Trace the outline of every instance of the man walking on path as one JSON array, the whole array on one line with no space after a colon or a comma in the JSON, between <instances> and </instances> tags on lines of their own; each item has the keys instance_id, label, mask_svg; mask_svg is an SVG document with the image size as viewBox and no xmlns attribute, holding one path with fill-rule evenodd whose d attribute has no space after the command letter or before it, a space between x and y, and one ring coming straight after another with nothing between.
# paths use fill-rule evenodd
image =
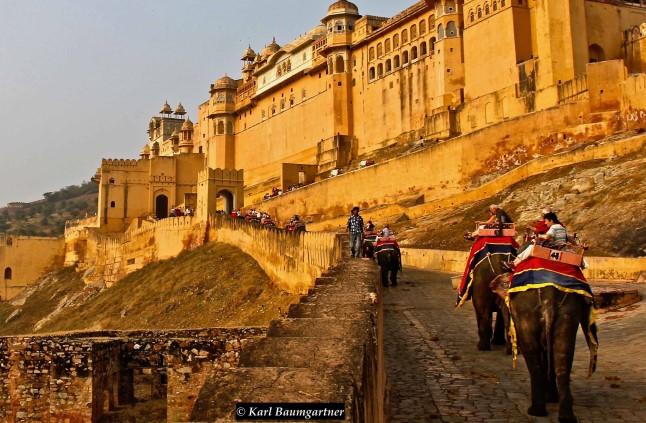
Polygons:
<instances>
[{"instance_id":1,"label":"man walking on path","mask_svg":"<svg viewBox=\"0 0 646 423\"><path fill-rule=\"evenodd\" d=\"M351 212L351 215L348 220L347 227L350 237L350 242L352 257L359 257L361 253L362 247L362 239L363 235L364 223L363 218L359 215L360 207L354 207Z\"/></svg>"}]
</instances>

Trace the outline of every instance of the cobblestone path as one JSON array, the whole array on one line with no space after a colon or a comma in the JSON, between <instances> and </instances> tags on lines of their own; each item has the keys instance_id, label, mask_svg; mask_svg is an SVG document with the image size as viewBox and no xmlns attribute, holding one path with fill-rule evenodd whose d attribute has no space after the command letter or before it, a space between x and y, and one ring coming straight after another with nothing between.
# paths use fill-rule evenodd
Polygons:
<instances>
[{"instance_id":1,"label":"cobblestone path","mask_svg":"<svg viewBox=\"0 0 646 423\"><path fill-rule=\"evenodd\" d=\"M549 404L550 418L535 418L525 415L529 404L529 379L523 358L519 358L518 369L513 370L511 358L499 347L490 352L478 352L475 344L477 339L475 317L471 303L458 310L454 310L455 293L447 276L443 274L405 269L398 287L385 289L385 322L386 362L390 386L389 399L389 422L396 423L437 422L534 422L545 423L557 422L557 406ZM606 313L599 318L601 347L597 372L589 380L587 376L588 349L580 332L577 344L572 386L575 403L575 411L582 423L646 422L646 306L642 303L629 311Z\"/></svg>"}]
</instances>

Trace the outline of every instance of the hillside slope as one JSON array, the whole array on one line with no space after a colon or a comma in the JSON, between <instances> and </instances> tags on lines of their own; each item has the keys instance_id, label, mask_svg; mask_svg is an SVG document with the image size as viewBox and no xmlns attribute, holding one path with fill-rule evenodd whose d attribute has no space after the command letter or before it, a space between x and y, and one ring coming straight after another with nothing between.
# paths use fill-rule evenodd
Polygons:
<instances>
[{"instance_id":1,"label":"hillside slope","mask_svg":"<svg viewBox=\"0 0 646 423\"><path fill-rule=\"evenodd\" d=\"M223 244L213 243L182 254L177 258L152 264L128 276L112 288L101 290L84 286L79 276L70 269L65 269L45 277L22 296L9 303L0 304L0 335L56 332L74 330L131 329L165 329L240 326L264 326L284 312L299 297L272 286L267 276L253 259L236 248Z\"/></svg>"},{"instance_id":2,"label":"hillside slope","mask_svg":"<svg viewBox=\"0 0 646 423\"><path fill-rule=\"evenodd\" d=\"M28 203L11 203L6 207L0 208L0 233L5 232L15 235L36 236L59 236L63 234L66 221L83 218L97 214L98 185L93 182L85 182L80 185L69 186L55 192L45 193L43 199Z\"/></svg>"},{"instance_id":3,"label":"hillside slope","mask_svg":"<svg viewBox=\"0 0 646 423\"><path fill-rule=\"evenodd\" d=\"M576 233L592 247L587 254L601 256L646 256L646 151L616 159L593 161L560 168L527 179L492 197L479 202L444 211L418 219L401 222L392 225L406 247L463 250L469 250L471 243L463 240L462 236L465 231L474 229L476 220L485 220L489 217L487 209L490 204L500 204L517 223L520 230L539 218L539 212L545 206L552 206L559 217L571 233Z\"/></svg>"}]
</instances>

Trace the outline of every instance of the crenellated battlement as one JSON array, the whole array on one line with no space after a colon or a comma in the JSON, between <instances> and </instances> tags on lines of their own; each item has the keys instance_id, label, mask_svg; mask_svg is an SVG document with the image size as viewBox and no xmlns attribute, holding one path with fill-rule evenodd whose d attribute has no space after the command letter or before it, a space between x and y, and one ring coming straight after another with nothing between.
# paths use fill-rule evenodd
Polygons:
<instances>
[{"instance_id":1,"label":"crenellated battlement","mask_svg":"<svg viewBox=\"0 0 646 423\"><path fill-rule=\"evenodd\" d=\"M135 167L144 161L140 159L102 159L101 163L102 167Z\"/></svg>"}]
</instances>

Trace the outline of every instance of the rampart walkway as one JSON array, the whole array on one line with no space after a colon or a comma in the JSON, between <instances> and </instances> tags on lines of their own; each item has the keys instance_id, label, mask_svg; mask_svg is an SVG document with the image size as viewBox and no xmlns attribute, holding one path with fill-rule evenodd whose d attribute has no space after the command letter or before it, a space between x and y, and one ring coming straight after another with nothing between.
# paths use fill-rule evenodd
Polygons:
<instances>
[{"instance_id":1,"label":"rampart walkway","mask_svg":"<svg viewBox=\"0 0 646 423\"><path fill-rule=\"evenodd\" d=\"M511 359L500 348L491 352L476 352L476 328L474 312L470 304L457 311L453 309L455 295L448 278L445 274L405 269L400 286L385 291L385 335L386 361L390 391L389 423L428 422L510 422L557 422L556 405L550 405L550 418L534 419L527 416L529 385L528 376L523 359L519 358L518 369L513 371ZM576 411L581 423L646 422L646 363L643 359L643 353L646 349L646 340L643 336L643 328L646 323L646 310L642 304L629 313L607 313L600 317L600 353L598 370L591 379L587 379L587 349L582 338L578 341L573 376L573 391Z\"/></svg>"}]
</instances>

